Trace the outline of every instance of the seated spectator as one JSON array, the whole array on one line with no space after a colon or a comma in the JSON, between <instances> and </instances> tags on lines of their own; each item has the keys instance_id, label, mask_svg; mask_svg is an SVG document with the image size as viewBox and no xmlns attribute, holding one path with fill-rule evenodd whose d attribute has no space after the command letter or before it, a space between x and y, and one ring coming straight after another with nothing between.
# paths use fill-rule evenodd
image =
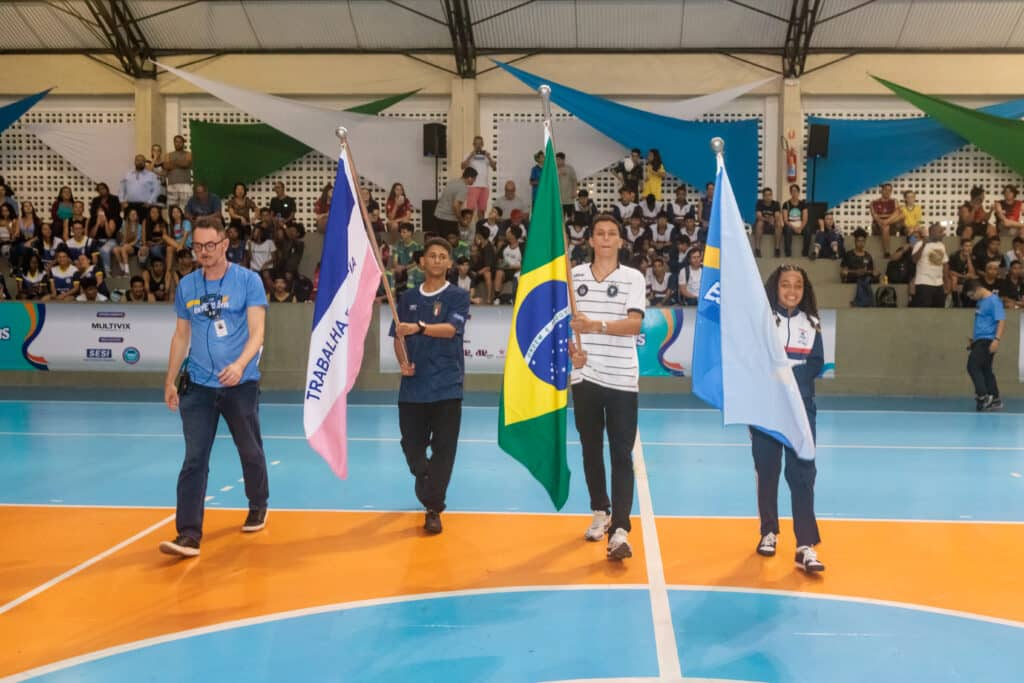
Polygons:
<instances>
[{"instance_id":1,"label":"seated spectator","mask_svg":"<svg viewBox=\"0 0 1024 683\"><path fill-rule=\"evenodd\" d=\"M170 300L173 302L176 291L181 279L195 271L194 257L191 249L180 249L175 255L170 292Z\"/></svg>"},{"instance_id":2,"label":"seated spectator","mask_svg":"<svg viewBox=\"0 0 1024 683\"><path fill-rule=\"evenodd\" d=\"M456 234L458 239L467 243L471 240L475 231L474 220L475 214L472 209L465 208L460 211L458 223L458 230Z\"/></svg>"},{"instance_id":3,"label":"seated spectator","mask_svg":"<svg viewBox=\"0 0 1024 683\"><path fill-rule=\"evenodd\" d=\"M103 226L98 226L97 217L101 210L107 220L114 220L116 227L120 227L121 221L121 203L118 196L110 193L108 184L101 182L96 185L96 196L90 201L89 216L90 217L88 226L90 234L95 233L97 229Z\"/></svg>"},{"instance_id":4,"label":"seated spectator","mask_svg":"<svg viewBox=\"0 0 1024 683\"><path fill-rule=\"evenodd\" d=\"M1011 263L1015 260L1019 260L1024 262L1024 236L1018 235L1012 239L1012 248L1005 253L1004 258L1004 268L1008 269Z\"/></svg>"},{"instance_id":5,"label":"seated spectator","mask_svg":"<svg viewBox=\"0 0 1024 683\"><path fill-rule=\"evenodd\" d=\"M65 245L62 245L56 249L55 263L50 270L50 295L43 300L68 300L76 285L75 276L78 271L71 261L70 255Z\"/></svg>"},{"instance_id":6,"label":"seated spectator","mask_svg":"<svg viewBox=\"0 0 1024 683\"><path fill-rule=\"evenodd\" d=\"M96 279L90 276L86 276L81 279L79 283L80 293L75 297L75 301L80 302L87 302L91 303L98 302L104 302L108 301L108 297L99 291L98 283Z\"/></svg>"},{"instance_id":7,"label":"seated spectator","mask_svg":"<svg viewBox=\"0 0 1024 683\"><path fill-rule=\"evenodd\" d=\"M177 206L172 206L169 211L169 224L164 240L165 246L169 255L168 262L169 269L173 266L174 258L180 249L191 249L193 225L185 216L183 209Z\"/></svg>"},{"instance_id":8,"label":"seated spectator","mask_svg":"<svg viewBox=\"0 0 1024 683\"><path fill-rule=\"evenodd\" d=\"M657 307L670 305L674 299L672 276L668 270L664 257L656 256L653 261L652 267L646 276L648 305Z\"/></svg>"},{"instance_id":9,"label":"seated spectator","mask_svg":"<svg viewBox=\"0 0 1024 683\"><path fill-rule=\"evenodd\" d=\"M573 204L573 209L571 217L575 222L576 216L582 214L585 218L586 224L589 225L597 214L597 207L590 198L589 193L586 189L580 189L577 193L576 198Z\"/></svg>"},{"instance_id":10,"label":"seated spectator","mask_svg":"<svg viewBox=\"0 0 1024 683\"><path fill-rule=\"evenodd\" d=\"M470 253L470 248L469 243L461 239L458 234L451 233L447 236L447 240L451 246L452 250L451 259L456 262L460 258L465 258L468 260Z\"/></svg>"},{"instance_id":11,"label":"seated spectator","mask_svg":"<svg viewBox=\"0 0 1024 683\"><path fill-rule=\"evenodd\" d=\"M991 260L986 263L984 268L978 281L983 286L990 291L997 294L1004 288L1003 280L1000 276L1001 263L997 260ZM970 289L969 284L965 289Z\"/></svg>"},{"instance_id":12,"label":"seated spectator","mask_svg":"<svg viewBox=\"0 0 1024 683\"><path fill-rule=\"evenodd\" d=\"M912 191L908 190L903 193L904 204L899 209L899 213L892 225L894 226L899 225L903 230L904 234L908 236L924 230L924 226L921 206L917 203L916 194ZM921 237L926 237L922 233Z\"/></svg>"},{"instance_id":13,"label":"seated spectator","mask_svg":"<svg viewBox=\"0 0 1024 683\"><path fill-rule=\"evenodd\" d=\"M766 230L771 232L774 236L774 255L777 259L781 254L782 236L782 217L780 204L773 197L773 190L767 187L762 189L761 197L757 202L755 208L755 221L753 227L753 241L755 257L760 258L762 245L763 235ZM683 186L679 188L686 190Z\"/></svg>"},{"instance_id":14,"label":"seated spectator","mask_svg":"<svg viewBox=\"0 0 1024 683\"><path fill-rule=\"evenodd\" d=\"M274 218L282 223L286 223L294 219L297 207L297 203L295 199L286 194L284 182L276 181L273 185L274 196L271 200L269 207L270 213Z\"/></svg>"},{"instance_id":15,"label":"seated spectator","mask_svg":"<svg viewBox=\"0 0 1024 683\"><path fill-rule=\"evenodd\" d=\"M494 204L489 210L485 219L478 221L476 225L476 229L483 227L488 230L489 239L492 243L496 241L501 228L501 219L503 214L502 209L498 206Z\"/></svg>"},{"instance_id":16,"label":"seated spectator","mask_svg":"<svg viewBox=\"0 0 1024 683\"><path fill-rule=\"evenodd\" d=\"M498 216L510 216L513 210L519 210L524 217L528 217L532 208L529 202L524 198L519 197L516 192L516 183L510 180L504 184L504 194L493 201L493 206L499 208L501 212Z\"/></svg>"},{"instance_id":17,"label":"seated spectator","mask_svg":"<svg viewBox=\"0 0 1024 683\"><path fill-rule=\"evenodd\" d=\"M959 251L950 257L949 266L950 288L954 307L973 307L974 303L964 295L964 285L968 280L977 279L978 275L974 268L971 247L971 239L961 238Z\"/></svg>"},{"instance_id":18,"label":"seated spectator","mask_svg":"<svg viewBox=\"0 0 1024 683\"><path fill-rule=\"evenodd\" d=\"M277 303L295 303L297 300L294 294L291 290L288 278L284 273L277 272L273 274L273 287L269 297L269 301Z\"/></svg>"},{"instance_id":19,"label":"seated spectator","mask_svg":"<svg viewBox=\"0 0 1024 683\"><path fill-rule=\"evenodd\" d=\"M1020 261L1015 260L1011 263L1007 277L1003 280L1002 285L998 293L1003 302L1006 309L1020 309L1024 303L1024 264Z\"/></svg>"},{"instance_id":20,"label":"seated spectator","mask_svg":"<svg viewBox=\"0 0 1024 683\"><path fill-rule=\"evenodd\" d=\"M238 227L242 237L246 239L250 235L253 216L257 209L255 202L248 195L248 189L245 184L239 182L234 185L231 196L225 204L228 215L229 223Z\"/></svg>"},{"instance_id":21,"label":"seated spectator","mask_svg":"<svg viewBox=\"0 0 1024 683\"><path fill-rule=\"evenodd\" d=\"M669 224L668 215L664 210L657 215L656 222L652 228L648 228L652 247L659 255L668 256L671 250L672 243L676 240L677 236L675 229Z\"/></svg>"},{"instance_id":22,"label":"seated spectator","mask_svg":"<svg viewBox=\"0 0 1024 683\"><path fill-rule=\"evenodd\" d=\"M980 234L984 233L990 222L992 211L985 208L985 191L983 187L977 185L971 188L969 202L971 209L971 221L975 229L975 234Z\"/></svg>"},{"instance_id":23,"label":"seated spectator","mask_svg":"<svg viewBox=\"0 0 1024 683\"><path fill-rule=\"evenodd\" d=\"M167 270L165 262L159 258L155 257L150 260L147 269L143 271L143 277L146 289L154 298L158 302L168 302L171 298L171 287L173 283L173 279Z\"/></svg>"},{"instance_id":24,"label":"seated spectator","mask_svg":"<svg viewBox=\"0 0 1024 683\"><path fill-rule=\"evenodd\" d=\"M625 237L632 253L636 254L641 252L643 240L650 240L650 233L643 223L643 219L638 210L631 215L628 221Z\"/></svg>"},{"instance_id":25,"label":"seated spectator","mask_svg":"<svg viewBox=\"0 0 1024 683\"><path fill-rule=\"evenodd\" d=\"M620 197L618 201L613 203L610 211L612 214L621 225L628 224L630 217L640 208L635 201L635 192L629 185L623 185L619 190Z\"/></svg>"},{"instance_id":26,"label":"seated spectator","mask_svg":"<svg viewBox=\"0 0 1024 683\"><path fill-rule=\"evenodd\" d=\"M0 256L7 257L10 255L14 242L14 237L17 231L15 212L9 204L0 204Z\"/></svg>"},{"instance_id":27,"label":"seated spectator","mask_svg":"<svg viewBox=\"0 0 1024 683\"><path fill-rule=\"evenodd\" d=\"M258 224L252 229L252 235L246 246L246 253L244 261L249 269L261 275L261 279L268 286L269 274L273 266L273 256L275 248L274 242L264 231L263 227ZM272 282L270 282L267 290L272 286Z\"/></svg>"},{"instance_id":28,"label":"seated spectator","mask_svg":"<svg viewBox=\"0 0 1024 683\"><path fill-rule=\"evenodd\" d=\"M833 212L829 209L824 217L818 220L818 229L814 236L815 242L812 246L810 256L812 260L818 257L835 260L841 260L845 252L843 236L836 225Z\"/></svg>"},{"instance_id":29,"label":"seated spectator","mask_svg":"<svg viewBox=\"0 0 1024 683\"><path fill-rule=\"evenodd\" d=\"M114 250L118 245L118 230L117 223L112 219L107 218L103 209L99 209L94 217L95 221L93 231L89 236L93 240L105 272L112 272Z\"/></svg>"},{"instance_id":30,"label":"seated spectator","mask_svg":"<svg viewBox=\"0 0 1024 683\"><path fill-rule=\"evenodd\" d=\"M792 184L789 189L791 197L782 205L783 225L783 235L784 253L787 258L792 257L792 242L794 234L802 235L803 239L802 256L808 256L812 239L811 231L808 226L808 211L807 202L800 198L801 190L800 185Z\"/></svg>"},{"instance_id":31,"label":"seated spectator","mask_svg":"<svg viewBox=\"0 0 1024 683\"><path fill-rule=\"evenodd\" d=\"M61 231L65 240L67 240L70 234L68 228L69 222L74 214L74 199L72 191L69 186L63 186L51 206L51 222L55 225L61 226Z\"/></svg>"},{"instance_id":32,"label":"seated spectator","mask_svg":"<svg viewBox=\"0 0 1024 683\"><path fill-rule=\"evenodd\" d=\"M679 237L685 236L689 239L691 246L703 243L703 239L706 234L700 229L694 216L689 216L683 220L683 224L679 231Z\"/></svg>"},{"instance_id":33,"label":"seated spectator","mask_svg":"<svg viewBox=\"0 0 1024 683\"><path fill-rule=\"evenodd\" d=\"M1002 269L1003 259L1001 252L1000 254L1001 243L998 237L989 237L987 236L978 241L972 250L972 255L975 270L980 272L984 271L987 263L991 260L996 260Z\"/></svg>"},{"instance_id":34,"label":"seated spectator","mask_svg":"<svg viewBox=\"0 0 1024 683\"><path fill-rule=\"evenodd\" d=\"M856 283L861 279L867 277L872 282L878 282L879 274L875 267L871 254L867 252L865 248L868 235L866 231L859 228L853 233L854 241L854 248L844 254L840 267L840 280L845 283Z\"/></svg>"},{"instance_id":35,"label":"seated spectator","mask_svg":"<svg viewBox=\"0 0 1024 683\"><path fill-rule=\"evenodd\" d=\"M18 271L15 275L17 287L17 299L22 300L40 300L50 291L49 284L49 275L43 266L39 254L32 252L28 258L26 267ZM0 280L4 280L1 275Z\"/></svg>"},{"instance_id":36,"label":"seated spectator","mask_svg":"<svg viewBox=\"0 0 1024 683\"><path fill-rule=\"evenodd\" d=\"M226 258L228 262L242 265L246 265L247 250L247 246L241 235L241 230L238 226L232 225L227 228L226 233L228 241L228 246L226 252Z\"/></svg>"},{"instance_id":37,"label":"seated spectator","mask_svg":"<svg viewBox=\"0 0 1024 683\"><path fill-rule=\"evenodd\" d=\"M586 213L574 213L571 221L567 224L568 238L570 248L582 245L586 242L589 233L590 225L590 220Z\"/></svg>"},{"instance_id":38,"label":"seated spectator","mask_svg":"<svg viewBox=\"0 0 1024 683\"><path fill-rule=\"evenodd\" d=\"M639 204L639 209L645 225L649 225L655 222L658 215L664 211L663 207L653 194L647 194Z\"/></svg>"},{"instance_id":39,"label":"seated spectator","mask_svg":"<svg viewBox=\"0 0 1024 683\"><path fill-rule=\"evenodd\" d=\"M478 282L482 281L485 286L485 296L483 300L490 302L494 299L493 278L493 270L496 264L496 253L494 244L490 239L487 228L481 227L476 232L470 258L470 271L476 278Z\"/></svg>"},{"instance_id":40,"label":"seated spectator","mask_svg":"<svg viewBox=\"0 0 1024 683\"><path fill-rule=\"evenodd\" d=\"M92 278L96 280L100 291L103 294L109 296L109 291L105 279L105 274L101 267L95 265L87 255L83 253L78 256L73 264L76 268L76 272L73 277L75 294L80 294L81 290L80 281L85 278Z\"/></svg>"},{"instance_id":41,"label":"seated spectator","mask_svg":"<svg viewBox=\"0 0 1024 683\"><path fill-rule=\"evenodd\" d=\"M21 216L14 221L13 229L9 228L12 239L10 258L14 268L24 268L27 264L27 258L32 252L32 243L38 234L41 222L34 209L32 202L24 201L21 205Z\"/></svg>"},{"instance_id":42,"label":"seated spectator","mask_svg":"<svg viewBox=\"0 0 1024 683\"><path fill-rule=\"evenodd\" d=\"M1018 191L1017 185L1009 184L1003 187L1004 199L995 203L993 207L998 228L1003 231L1008 231L1016 237L1024 226L1021 215L1022 201L1017 199Z\"/></svg>"},{"instance_id":43,"label":"seated spectator","mask_svg":"<svg viewBox=\"0 0 1024 683\"><path fill-rule=\"evenodd\" d=\"M293 222L287 225L284 231L284 239L281 247L275 246L275 266L276 270L282 271L288 279L290 283L294 284L299 272L305 245L302 239L304 228L299 224Z\"/></svg>"},{"instance_id":44,"label":"seated spectator","mask_svg":"<svg viewBox=\"0 0 1024 683\"><path fill-rule=\"evenodd\" d=\"M396 182L392 186L385 204L385 215L387 231L392 234L397 234L398 226L402 223L412 221L413 213L413 207L411 202L405 194L404 185Z\"/></svg>"},{"instance_id":45,"label":"seated spectator","mask_svg":"<svg viewBox=\"0 0 1024 683\"><path fill-rule=\"evenodd\" d=\"M72 235L65 243L72 261L76 261L80 255L86 255L91 261L95 261L94 256L96 249L95 243L86 234L84 221L80 220L75 220L71 226L71 231Z\"/></svg>"},{"instance_id":46,"label":"seated spectator","mask_svg":"<svg viewBox=\"0 0 1024 683\"><path fill-rule=\"evenodd\" d=\"M684 183L676 187L674 199L666 205L670 220L677 229L681 229L684 221L688 216L693 218L696 222L697 214L696 209L687 202L687 187Z\"/></svg>"},{"instance_id":47,"label":"seated spectator","mask_svg":"<svg viewBox=\"0 0 1024 683\"><path fill-rule=\"evenodd\" d=\"M399 238L394 247L394 263L393 268L396 281L400 286L405 283L407 270L414 264L413 255L417 252L422 250L422 246L413 239L414 226L410 223L402 223L399 227Z\"/></svg>"},{"instance_id":48,"label":"seated spectator","mask_svg":"<svg viewBox=\"0 0 1024 683\"><path fill-rule=\"evenodd\" d=\"M929 227L927 240L916 240L912 248L912 258L915 264L914 289L914 298L910 304L915 307L945 308L948 281L949 280L948 267L949 260L943 241L944 230L941 224L935 223Z\"/></svg>"},{"instance_id":49,"label":"seated spectator","mask_svg":"<svg viewBox=\"0 0 1024 683\"><path fill-rule=\"evenodd\" d=\"M425 273L423 269L423 263L424 249L419 249L412 256L412 262L406 271L406 289L415 289L421 286L425 280Z\"/></svg>"},{"instance_id":50,"label":"seated spectator","mask_svg":"<svg viewBox=\"0 0 1024 683\"><path fill-rule=\"evenodd\" d=\"M457 259L455 269L448 279L452 284L460 288L470 292L470 301L474 304L481 304L481 299L473 295L478 281L477 278L470 268L470 260L466 257L461 257Z\"/></svg>"},{"instance_id":51,"label":"seated spectator","mask_svg":"<svg viewBox=\"0 0 1024 683\"><path fill-rule=\"evenodd\" d=\"M522 212L517 210L513 210L507 223L502 231L500 231L497 245L499 250L507 243L506 236L507 232L513 228L517 229L520 235L519 240L523 241L527 238L528 232L527 226L525 220L527 215Z\"/></svg>"},{"instance_id":52,"label":"seated spectator","mask_svg":"<svg viewBox=\"0 0 1024 683\"><path fill-rule=\"evenodd\" d=\"M713 206L715 186L714 182L709 182L706 186L704 195L700 197L695 212L695 217L699 228L705 235L708 229Z\"/></svg>"},{"instance_id":53,"label":"seated spectator","mask_svg":"<svg viewBox=\"0 0 1024 683\"><path fill-rule=\"evenodd\" d=\"M883 252L884 259L889 259L891 252L890 246L891 242L890 234L894 225L898 224L902 214L898 209L896 200L892 196L892 183L883 183L881 187L881 196L870 203L870 212L872 220L872 229L875 234L880 234L882 238Z\"/></svg>"},{"instance_id":54,"label":"seated spectator","mask_svg":"<svg viewBox=\"0 0 1024 683\"><path fill-rule=\"evenodd\" d=\"M195 225L199 220L209 221L219 225L223 224L222 202L219 196L210 192L205 182L197 182L194 187L194 193L185 206L184 210L185 216Z\"/></svg>"},{"instance_id":55,"label":"seated spectator","mask_svg":"<svg viewBox=\"0 0 1024 683\"><path fill-rule=\"evenodd\" d=\"M162 220L152 223L148 226L144 225L143 230L144 235L143 244L138 253L138 257L140 264L144 264L154 257L163 260L166 254L166 240L169 233L166 222Z\"/></svg>"},{"instance_id":56,"label":"seated spectator","mask_svg":"<svg viewBox=\"0 0 1024 683\"><path fill-rule=\"evenodd\" d=\"M673 244L669 254L666 258L666 262L670 272L675 276L689 263L689 252L691 248L691 243L690 239L687 235L683 234L677 237Z\"/></svg>"},{"instance_id":57,"label":"seated spectator","mask_svg":"<svg viewBox=\"0 0 1024 683\"><path fill-rule=\"evenodd\" d=\"M129 208L126 212L120 239L120 245L114 248L113 252L124 275L130 275L130 259L143 244L143 233L136 208Z\"/></svg>"},{"instance_id":58,"label":"seated spectator","mask_svg":"<svg viewBox=\"0 0 1024 683\"><path fill-rule=\"evenodd\" d=\"M73 203L73 207L71 219L68 223L72 222L76 220L80 220L88 227L89 219L85 214L85 209L84 202L76 199Z\"/></svg>"},{"instance_id":59,"label":"seated spectator","mask_svg":"<svg viewBox=\"0 0 1024 683\"><path fill-rule=\"evenodd\" d=\"M700 248L692 248L689 253L689 261L677 274L673 290L676 303L686 306L697 305L700 292L700 287L702 272L702 263L703 253Z\"/></svg>"},{"instance_id":60,"label":"seated spectator","mask_svg":"<svg viewBox=\"0 0 1024 683\"><path fill-rule=\"evenodd\" d=\"M913 280L916 268L915 264L912 257L912 250L913 244L908 243L897 248L886 265L886 271L885 276L889 284L909 284L908 291L912 299L914 290Z\"/></svg>"},{"instance_id":61,"label":"seated spectator","mask_svg":"<svg viewBox=\"0 0 1024 683\"><path fill-rule=\"evenodd\" d=\"M522 250L520 244L521 231L515 227L510 227L505 234L506 245L501 249L499 262L494 284L494 304L502 303L503 286L506 281L511 282L515 285L517 283L522 264ZM515 287L513 285L513 292L512 296L514 300Z\"/></svg>"},{"instance_id":62,"label":"seated spectator","mask_svg":"<svg viewBox=\"0 0 1024 683\"><path fill-rule=\"evenodd\" d=\"M529 180L531 188L531 204L535 201L541 175L543 169L545 156L543 151L539 151L534 154L535 165L531 169Z\"/></svg>"},{"instance_id":63,"label":"seated spectator","mask_svg":"<svg viewBox=\"0 0 1024 683\"><path fill-rule=\"evenodd\" d=\"M55 259L56 250L65 244L61 238L54 235L51 223L47 222L42 224L38 236L33 242L32 247L34 251L40 255L44 269L49 270Z\"/></svg>"},{"instance_id":64,"label":"seated spectator","mask_svg":"<svg viewBox=\"0 0 1024 683\"><path fill-rule=\"evenodd\" d=\"M581 244L573 246L570 251L570 262L572 267L593 261L593 251L588 242L585 242Z\"/></svg>"},{"instance_id":65,"label":"seated spectator","mask_svg":"<svg viewBox=\"0 0 1024 683\"><path fill-rule=\"evenodd\" d=\"M130 281L130 285L124 300L127 303L152 303L156 300L153 294L147 291L145 280L142 276L133 276Z\"/></svg>"},{"instance_id":66,"label":"seated spectator","mask_svg":"<svg viewBox=\"0 0 1024 683\"><path fill-rule=\"evenodd\" d=\"M644 175L644 166L640 149L633 148L629 156L616 164L613 169L621 185L630 188L635 196L639 191ZM623 222L620 218L620 223Z\"/></svg>"}]
</instances>

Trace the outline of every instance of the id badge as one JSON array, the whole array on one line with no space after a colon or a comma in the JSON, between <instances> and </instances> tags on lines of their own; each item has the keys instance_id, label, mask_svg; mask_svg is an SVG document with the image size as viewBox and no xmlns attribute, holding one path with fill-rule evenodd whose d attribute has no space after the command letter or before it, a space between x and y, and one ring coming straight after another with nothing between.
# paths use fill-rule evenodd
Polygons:
<instances>
[{"instance_id":1,"label":"id badge","mask_svg":"<svg viewBox=\"0 0 1024 683\"><path fill-rule=\"evenodd\" d=\"M228 336L228 329L226 323L223 319L219 319L214 322L214 326L215 332L217 337L222 338Z\"/></svg>"}]
</instances>

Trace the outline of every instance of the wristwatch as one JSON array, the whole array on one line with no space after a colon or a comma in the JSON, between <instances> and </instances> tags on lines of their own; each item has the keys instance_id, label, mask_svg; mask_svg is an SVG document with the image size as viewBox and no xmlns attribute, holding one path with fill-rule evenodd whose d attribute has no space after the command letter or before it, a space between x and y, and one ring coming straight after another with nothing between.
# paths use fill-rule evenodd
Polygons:
<instances>
[{"instance_id":1,"label":"wristwatch","mask_svg":"<svg viewBox=\"0 0 1024 683\"><path fill-rule=\"evenodd\" d=\"M420 334L424 334L426 329L426 324L422 321L417 321L417 325L419 326L419 332Z\"/></svg>"},{"instance_id":2,"label":"wristwatch","mask_svg":"<svg viewBox=\"0 0 1024 683\"><path fill-rule=\"evenodd\" d=\"M605 321L601 321L601 334L607 334L607 322Z\"/></svg>"}]
</instances>

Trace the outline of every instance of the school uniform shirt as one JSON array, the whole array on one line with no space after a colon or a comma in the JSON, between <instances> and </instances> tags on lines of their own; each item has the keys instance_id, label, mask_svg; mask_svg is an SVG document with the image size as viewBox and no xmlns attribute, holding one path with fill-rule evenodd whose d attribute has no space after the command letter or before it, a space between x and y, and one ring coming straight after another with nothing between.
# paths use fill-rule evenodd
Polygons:
<instances>
[{"instance_id":1,"label":"school uniform shirt","mask_svg":"<svg viewBox=\"0 0 1024 683\"><path fill-rule=\"evenodd\" d=\"M497 238L499 232L500 226L496 223L492 224L485 221L480 221L477 223L477 227L483 227L487 229L488 233L487 239L492 242Z\"/></svg>"},{"instance_id":2,"label":"school uniform shirt","mask_svg":"<svg viewBox=\"0 0 1024 683\"><path fill-rule=\"evenodd\" d=\"M517 269L521 268L522 262L522 250L519 245L514 248L510 246L507 246L502 249L502 259L504 263L504 267L510 269Z\"/></svg>"},{"instance_id":3,"label":"school uniform shirt","mask_svg":"<svg viewBox=\"0 0 1024 683\"><path fill-rule=\"evenodd\" d=\"M692 217L696 220L698 218L696 208L684 200L681 204L674 200L667 204L669 211L671 221L679 225L688 217Z\"/></svg>"},{"instance_id":4,"label":"school uniform shirt","mask_svg":"<svg viewBox=\"0 0 1024 683\"><path fill-rule=\"evenodd\" d=\"M813 398L815 393L814 382L824 366L824 356L822 339L818 329L820 325L818 320L797 309L791 314L779 305L775 310L776 333L790 359L805 361L792 369L803 398Z\"/></svg>"},{"instance_id":5,"label":"school uniform shirt","mask_svg":"<svg viewBox=\"0 0 1024 683\"><path fill-rule=\"evenodd\" d=\"M51 268L51 276L57 294L61 294L72 290L78 272L75 266L70 264L65 270L56 265Z\"/></svg>"},{"instance_id":6,"label":"school uniform shirt","mask_svg":"<svg viewBox=\"0 0 1024 683\"><path fill-rule=\"evenodd\" d=\"M33 274L26 271L17 273L15 277L19 290L26 296L32 298L37 298L49 293L48 285L49 283L49 277L45 269L42 269Z\"/></svg>"},{"instance_id":7,"label":"school uniform shirt","mask_svg":"<svg viewBox=\"0 0 1024 683\"><path fill-rule=\"evenodd\" d=\"M631 227L626 229L626 238L632 250L636 250L639 244L645 239L650 239L650 232L645 228L641 228L639 232L634 232Z\"/></svg>"},{"instance_id":8,"label":"school uniform shirt","mask_svg":"<svg viewBox=\"0 0 1024 683\"><path fill-rule=\"evenodd\" d=\"M217 375L228 365L238 358L248 340L248 308L258 306L266 308L268 303L262 281L256 273L230 262L223 277L218 280L207 280L200 268L181 279L176 291L174 304L177 317L190 323L191 335L187 366L192 382L206 387L222 388ZM245 367L240 382L258 381L260 377L259 364L261 352L255 355Z\"/></svg>"},{"instance_id":9,"label":"school uniform shirt","mask_svg":"<svg viewBox=\"0 0 1024 683\"><path fill-rule=\"evenodd\" d=\"M993 293L977 302L972 338L975 342L981 340L991 340L995 338L999 321L1005 320L1005 313L1002 301L997 294Z\"/></svg>"},{"instance_id":10,"label":"school uniform shirt","mask_svg":"<svg viewBox=\"0 0 1024 683\"><path fill-rule=\"evenodd\" d=\"M35 243L35 249L39 254L44 267L53 263L55 259L55 254L58 247L63 244L63 240L56 236L52 238L51 246L47 247L45 246L42 239L38 237Z\"/></svg>"},{"instance_id":11,"label":"school uniform shirt","mask_svg":"<svg viewBox=\"0 0 1024 683\"><path fill-rule=\"evenodd\" d=\"M611 212L621 224L626 224L633 213L639 206L634 202L630 202L624 205L620 200L612 203Z\"/></svg>"},{"instance_id":12,"label":"school uniform shirt","mask_svg":"<svg viewBox=\"0 0 1024 683\"><path fill-rule=\"evenodd\" d=\"M83 237L80 241L72 237L67 240L66 245L69 251L70 257L73 263L82 253L84 253L91 256L93 250L93 241L87 237Z\"/></svg>"},{"instance_id":13,"label":"school uniform shirt","mask_svg":"<svg viewBox=\"0 0 1024 683\"><path fill-rule=\"evenodd\" d=\"M398 402L428 403L463 398L464 368L463 336L465 324L469 314L470 299L469 292L446 282L440 289L429 294L425 293L422 287L407 290L400 296L397 306L399 322L422 322L426 324L449 323L456 329L454 338L447 339L418 334L406 336L405 340L410 362L415 365L415 373L412 377L402 376ZM389 334L395 337L395 326L393 322Z\"/></svg>"},{"instance_id":14,"label":"school uniform shirt","mask_svg":"<svg viewBox=\"0 0 1024 683\"><path fill-rule=\"evenodd\" d=\"M668 225L662 233L655 224L655 226L649 228L652 244L655 249L661 250L666 249L671 245L674 239L673 229Z\"/></svg>"},{"instance_id":15,"label":"school uniform shirt","mask_svg":"<svg viewBox=\"0 0 1024 683\"><path fill-rule=\"evenodd\" d=\"M653 270L647 273L646 277L646 281L649 297L653 299L663 299L671 294L671 273L666 269L660 282L654 274Z\"/></svg>"},{"instance_id":16,"label":"school uniform shirt","mask_svg":"<svg viewBox=\"0 0 1024 683\"><path fill-rule=\"evenodd\" d=\"M647 223L652 223L656 221L657 217L663 210L663 206L658 202L655 203L654 207L650 207L646 201L640 202L640 206L641 213Z\"/></svg>"},{"instance_id":17,"label":"school uniform shirt","mask_svg":"<svg viewBox=\"0 0 1024 683\"><path fill-rule=\"evenodd\" d=\"M572 285L575 291L578 311L592 320L609 322L627 318L630 311L644 313L646 305L646 281L644 275L635 269L621 265L599 282L595 278L590 264L583 264L572 268ZM581 334L582 348L588 354L585 367L572 370L571 383L577 384L585 380L604 387L621 391L638 392L639 368L635 335L626 336L595 333Z\"/></svg>"},{"instance_id":18,"label":"school uniform shirt","mask_svg":"<svg viewBox=\"0 0 1024 683\"><path fill-rule=\"evenodd\" d=\"M568 229L570 241L575 244L581 244L586 238L588 226L577 226L573 224L569 224Z\"/></svg>"},{"instance_id":19,"label":"school uniform shirt","mask_svg":"<svg viewBox=\"0 0 1024 683\"><path fill-rule=\"evenodd\" d=\"M680 276L683 282L685 295L689 298L695 299L699 298L702 274L703 267L699 268L684 267Z\"/></svg>"},{"instance_id":20,"label":"school uniform shirt","mask_svg":"<svg viewBox=\"0 0 1024 683\"><path fill-rule=\"evenodd\" d=\"M421 250L422 246L413 239L407 244L401 241L395 243L394 248L395 261L397 265L407 266L411 264L413 255L417 251Z\"/></svg>"},{"instance_id":21,"label":"school uniform shirt","mask_svg":"<svg viewBox=\"0 0 1024 683\"><path fill-rule=\"evenodd\" d=\"M942 241L934 242L927 242L919 241L913 246L912 255L921 252L921 256L917 262L914 280L914 285L931 286L940 286L944 285L943 274L943 265L948 263L949 259Z\"/></svg>"},{"instance_id":22,"label":"school uniform shirt","mask_svg":"<svg viewBox=\"0 0 1024 683\"><path fill-rule=\"evenodd\" d=\"M105 302L109 301L107 297L103 294L98 292L95 301L98 302ZM76 302L85 302L89 301L85 294L83 293L78 295L75 299Z\"/></svg>"},{"instance_id":23,"label":"school uniform shirt","mask_svg":"<svg viewBox=\"0 0 1024 683\"><path fill-rule=\"evenodd\" d=\"M244 260L247 249L245 241L240 241L237 246L228 245L226 252L226 258L230 263L241 264Z\"/></svg>"},{"instance_id":24,"label":"school uniform shirt","mask_svg":"<svg viewBox=\"0 0 1024 683\"><path fill-rule=\"evenodd\" d=\"M250 257L250 269L259 272L266 266L272 262L272 258L275 247L273 241L269 239L265 239L262 243L253 241L249 241L248 246Z\"/></svg>"}]
</instances>

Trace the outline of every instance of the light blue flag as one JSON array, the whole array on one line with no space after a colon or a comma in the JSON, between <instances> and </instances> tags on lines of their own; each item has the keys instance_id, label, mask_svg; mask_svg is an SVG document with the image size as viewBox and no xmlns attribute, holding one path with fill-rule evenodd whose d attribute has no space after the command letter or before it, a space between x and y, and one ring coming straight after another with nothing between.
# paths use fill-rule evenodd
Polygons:
<instances>
[{"instance_id":1,"label":"light blue flag","mask_svg":"<svg viewBox=\"0 0 1024 683\"><path fill-rule=\"evenodd\" d=\"M806 412L792 368L797 362L788 358L776 331L776 325L744 227L723 159L719 153L714 195L704 258L694 340L693 365L693 392L707 403L722 410L724 424L745 424L760 430L793 448L801 459L814 459L815 445Z\"/></svg>"}]
</instances>

